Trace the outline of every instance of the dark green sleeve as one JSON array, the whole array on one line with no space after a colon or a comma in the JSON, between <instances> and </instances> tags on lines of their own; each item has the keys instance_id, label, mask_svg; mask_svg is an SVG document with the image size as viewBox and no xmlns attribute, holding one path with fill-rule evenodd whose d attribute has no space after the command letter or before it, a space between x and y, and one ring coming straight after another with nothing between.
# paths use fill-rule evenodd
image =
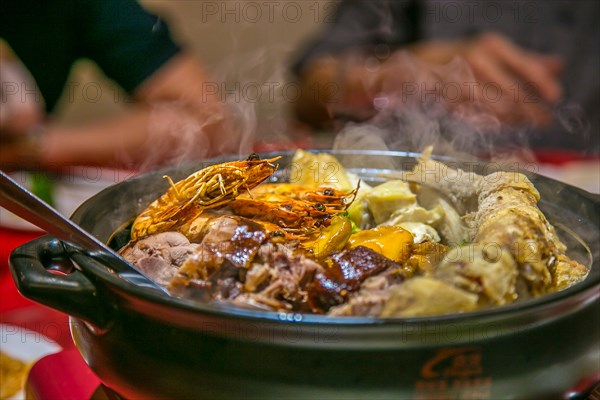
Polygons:
<instances>
[{"instance_id":1,"label":"dark green sleeve","mask_svg":"<svg viewBox=\"0 0 600 400\"><path fill-rule=\"evenodd\" d=\"M81 56L88 57L96 62L103 70L105 74L116 81L128 92L132 91L174 55L180 51L179 47L172 41L167 27L164 21L146 11L135 0L78 0L80 4L80 17L77 29L79 51Z\"/></svg>"}]
</instances>

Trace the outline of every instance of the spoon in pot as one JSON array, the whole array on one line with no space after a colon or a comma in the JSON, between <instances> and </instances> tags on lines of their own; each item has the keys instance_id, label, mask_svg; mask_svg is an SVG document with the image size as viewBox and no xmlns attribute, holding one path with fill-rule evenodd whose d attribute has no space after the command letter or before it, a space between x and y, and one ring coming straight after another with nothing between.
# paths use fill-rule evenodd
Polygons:
<instances>
[{"instance_id":1,"label":"spoon in pot","mask_svg":"<svg viewBox=\"0 0 600 400\"><path fill-rule=\"evenodd\" d=\"M20 185L2 171L0 171L0 207L4 208L62 240L68 252L82 254L98 260L111 269L124 279L138 286L168 294L168 291L136 269L105 244L62 215L48 204Z\"/></svg>"}]
</instances>

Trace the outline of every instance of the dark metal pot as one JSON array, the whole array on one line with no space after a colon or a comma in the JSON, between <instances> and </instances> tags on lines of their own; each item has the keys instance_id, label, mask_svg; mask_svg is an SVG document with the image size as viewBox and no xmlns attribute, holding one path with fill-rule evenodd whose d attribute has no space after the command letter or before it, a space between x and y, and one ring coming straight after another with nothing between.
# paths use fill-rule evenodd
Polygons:
<instances>
[{"instance_id":1,"label":"dark metal pot","mask_svg":"<svg viewBox=\"0 0 600 400\"><path fill-rule=\"evenodd\" d=\"M125 398L264 399L354 398L371 399L437 398L573 398L590 391L599 380L600 364L600 198L584 191L534 174L529 174L542 195L540 207L555 225L571 250L571 255L592 268L586 280L564 291L504 307L463 314L423 318L387 320L367 318L330 318L323 316L254 311L200 304L161 295L130 284L99 262L82 254L71 256L78 268L65 275L51 274L48 269L63 269L70 262L60 243L48 235L16 249L10 257L13 278L24 296L72 315L72 336L85 361L106 385ZM176 171L170 170L144 175L109 188L85 202L72 216L72 220L105 242L167 187L161 175L181 178L206 164ZM415 154L393 152L336 152L340 162L368 182L377 181L381 172L413 168ZM490 164L474 166L481 172L493 172ZM285 166L291 161L291 153L284 153L280 165ZM290 170L280 169L278 179L285 179Z\"/></svg>"}]
</instances>

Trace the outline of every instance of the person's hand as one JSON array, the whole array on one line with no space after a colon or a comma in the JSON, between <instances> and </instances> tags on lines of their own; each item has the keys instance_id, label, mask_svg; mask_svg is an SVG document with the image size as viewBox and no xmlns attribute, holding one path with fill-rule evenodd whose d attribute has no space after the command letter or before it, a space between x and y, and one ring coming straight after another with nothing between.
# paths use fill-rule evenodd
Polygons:
<instances>
[{"instance_id":1,"label":"person's hand","mask_svg":"<svg viewBox=\"0 0 600 400\"><path fill-rule=\"evenodd\" d=\"M429 102L443 103L450 110L460 107L480 112L481 107L486 108L502 122L513 124L530 123L544 126L552 121L552 107L561 98L562 92L559 77L563 69L563 61L555 56L543 55L520 48L502 36L494 33L487 33L476 37L455 41L426 41L398 50L382 61L356 51L318 59L308 66L301 76L302 96L295 106L298 117L314 125L329 127L337 119L367 120L386 108L396 109Z\"/></svg>"},{"instance_id":2,"label":"person's hand","mask_svg":"<svg viewBox=\"0 0 600 400\"><path fill-rule=\"evenodd\" d=\"M462 57L470 67L477 82L472 92L467 90L464 82L455 82L465 88L461 101L471 101L474 99L465 97L474 95L503 121L511 123L531 122L544 126L552 121L552 106L561 98L562 90L559 80L563 67L561 59L555 56L544 55L523 49L519 47L501 35L493 33L487 33L477 37L453 42L434 42L417 44L411 49L421 60L435 64L447 64L455 57ZM446 78L445 84L452 80L451 76Z\"/></svg>"}]
</instances>

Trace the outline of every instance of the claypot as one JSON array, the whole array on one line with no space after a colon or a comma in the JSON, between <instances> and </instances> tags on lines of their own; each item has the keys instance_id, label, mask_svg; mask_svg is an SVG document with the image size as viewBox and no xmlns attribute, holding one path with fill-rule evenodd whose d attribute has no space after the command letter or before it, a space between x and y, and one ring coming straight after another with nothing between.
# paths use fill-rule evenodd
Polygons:
<instances>
[{"instance_id":1,"label":"claypot","mask_svg":"<svg viewBox=\"0 0 600 400\"><path fill-rule=\"evenodd\" d=\"M254 311L182 300L133 285L110 270L110 266L85 254L67 254L60 242L48 235L15 249L10 259L12 273L19 290L27 297L71 315L72 338L87 364L107 386L124 398L267 399L304 399L505 398L573 398L586 395L598 382L600 369L600 197L542 176L529 174L542 196L539 206L558 230L572 257L592 268L587 279L566 290L503 307L461 314L411 319L335 318L318 315ZM205 164L177 170L157 171L110 187L86 201L72 216L73 221L105 242L168 187L162 176L167 174L178 180ZM398 152L351 151L333 152L340 162L367 182L377 182L382 171L411 169L418 155ZM276 179L287 180L292 153L283 153ZM69 273L59 276L47 270L60 269ZM78 268L64 268L74 262Z\"/></svg>"}]
</instances>

